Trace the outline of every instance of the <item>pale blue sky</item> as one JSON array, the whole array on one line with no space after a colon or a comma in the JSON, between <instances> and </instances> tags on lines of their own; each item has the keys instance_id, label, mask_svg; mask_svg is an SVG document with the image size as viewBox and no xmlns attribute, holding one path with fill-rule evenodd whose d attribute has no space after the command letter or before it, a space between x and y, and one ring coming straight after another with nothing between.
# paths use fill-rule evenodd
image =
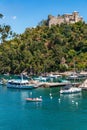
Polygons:
<instances>
[{"instance_id":1,"label":"pale blue sky","mask_svg":"<svg viewBox=\"0 0 87 130\"><path fill-rule=\"evenodd\" d=\"M37 26L37 25L40 21L44 19L44 20L47 19L48 15L50 14L56 16L59 14L61 15L67 13L72 13L74 11L78 11L80 14L81 17L82 15L84 19L87 23L87 16L86 12L87 4L87 0L0 0L0 13L1 13L5 16L4 19L0 19L0 23L2 23L9 24L14 32L19 33L23 33L27 27L33 27Z\"/></svg>"}]
</instances>

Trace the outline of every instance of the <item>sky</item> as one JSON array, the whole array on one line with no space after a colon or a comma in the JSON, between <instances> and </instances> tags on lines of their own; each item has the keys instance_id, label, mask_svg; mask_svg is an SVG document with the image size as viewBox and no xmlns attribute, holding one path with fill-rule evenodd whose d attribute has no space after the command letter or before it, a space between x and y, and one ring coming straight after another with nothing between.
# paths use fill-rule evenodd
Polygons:
<instances>
[{"instance_id":1,"label":"sky","mask_svg":"<svg viewBox=\"0 0 87 130\"><path fill-rule=\"evenodd\" d=\"M36 27L40 21L45 20L47 19L49 14L53 15L54 16L58 16L59 13L61 15L69 13L70 14L74 11L78 11L80 16L82 16L85 22L87 22L87 13L86 15L87 9L86 11L87 5L87 0L0 0L0 13L4 15L3 19L0 19L0 24L3 24L10 25L13 32L17 32L15 33L20 34L24 32L26 28Z\"/></svg>"}]
</instances>

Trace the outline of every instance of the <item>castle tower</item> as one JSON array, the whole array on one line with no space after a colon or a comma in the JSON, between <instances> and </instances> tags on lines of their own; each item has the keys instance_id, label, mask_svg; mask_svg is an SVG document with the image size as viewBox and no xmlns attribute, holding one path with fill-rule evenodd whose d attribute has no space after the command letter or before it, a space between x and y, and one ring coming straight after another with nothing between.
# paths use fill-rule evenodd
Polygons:
<instances>
[{"instance_id":1,"label":"castle tower","mask_svg":"<svg viewBox=\"0 0 87 130\"><path fill-rule=\"evenodd\" d=\"M79 21L79 12L75 11L73 13L74 21L77 22Z\"/></svg>"}]
</instances>

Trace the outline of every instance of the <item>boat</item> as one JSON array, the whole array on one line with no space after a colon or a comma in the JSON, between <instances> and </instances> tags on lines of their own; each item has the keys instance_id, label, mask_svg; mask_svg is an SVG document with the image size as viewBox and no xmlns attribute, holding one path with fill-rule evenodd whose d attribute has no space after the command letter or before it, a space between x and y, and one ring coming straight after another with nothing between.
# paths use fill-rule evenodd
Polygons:
<instances>
[{"instance_id":1,"label":"boat","mask_svg":"<svg viewBox=\"0 0 87 130\"><path fill-rule=\"evenodd\" d=\"M8 80L7 84L7 88L13 88L24 89L28 89L37 88L35 84L31 84L28 80L22 80L24 81L20 80L16 80L14 79L12 80Z\"/></svg>"},{"instance_id":2,"label":"boat","mask_svg":"<svg viewBox=\"0 0 87 130\"><path fill-rule=\"evenodd\" d=\"M60 90L60 94L67 94L80 93L82 89L80 88L69 85L64 87Z\"/></svg>"},{"instance_id":3,"label":"boat","mask_svg":"<svg viewBox=\"0 0 87 130\"><path fill-rule=\"evenodd\" d=\"M44 76L40 76L38 77L34 77L33 80L41 82L46 82L50 79L46 76L42 77Z\"/></svg>"},{"instance_id":4,"label":"boat","mask_svg":"<svg viewBox=\"0 0 87 130\"><path fill-rule=\"evenodd\" d=\"M30 89L37 88L37 85L33 83L30 83L30 81L22 79L24 78L22 76L21 79L16 79L8 80L7 84L7 88L12 88L25 89Z\"/></svg>"},{"instance_id":5,"label":"boat","mask_svg":"<svg viewBox=\"0 0 87 130\"><path fill-rule=\"evenodd\" d=\"M76 75L71 74L71 75L66 78L69 80L70 80L73 79L71 80L78 79L80 78Z\"/></svg>"},{"instance_id":6,"label":"boat","mask_svg":"<svg viewBox=\"0 0 87 130\"><path fill-rule=\"evenodd\" d=\"M87 78L79 87L83 89L83 90L87 90Z\"/></svg>"},{"instance_id":7,"label":"boat","mask_svg":"<svg viewBox=\"0 0 87 130\"><path fill-rule=\"evenodd\" d=\"M26 101L33 102L41 102L42 100L42 98L25 98Z\"/></svg>"},{"instance_id":8,"label":"boat","mask_svg":"<svg viewBox=\"0 0 87 130\"><path fill-rule=\"evenodd\" d=\"M51 78L57 79L58 78L62 78L62 75L56 74L49 74L48 77Z\"/></svg>"},{"instance_id":9,"label":"boat","mask_svg":"<svg viewBox=\"0 0 87 130\"><path fill-rule=\"evenodd\" d=\"M58 78L58 82L63 83L68 83L66 84L72 83L68 80L60 78L59 80Z\"/></svg>"},{"instance_id":10,"label":"boat","mask_svg":"<svg viewBox=\"0 0 87 130\"><path fill-rule=\"evenodd\" d=\"M66 84L68 85L64 87L60 90L60 94L68 94L79 93L83 90L79 87L76 87L75 84L76 84L75 81L76 77L77 79L77 75L75 75L75 60L74 63L74 72L72 76L74 80L74 84L73 82L74 86L71 84Z\"/></svg>"}]
</instances>

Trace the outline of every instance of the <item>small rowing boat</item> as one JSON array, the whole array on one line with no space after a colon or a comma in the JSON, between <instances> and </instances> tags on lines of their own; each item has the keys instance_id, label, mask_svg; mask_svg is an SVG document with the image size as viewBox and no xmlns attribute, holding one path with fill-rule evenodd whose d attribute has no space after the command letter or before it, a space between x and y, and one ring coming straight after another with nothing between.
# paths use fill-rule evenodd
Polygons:
<instances>
[{"instance_id":1,"label":"small rowing boat","mask_svg":"<svg viewBox=\"0 0 87 130\"><path fill-rule=\"evenodd\" d=\"M41 102L42 100L42 98L27 98L24 100L31 102Z\"/></svg>"}]
</instances>

